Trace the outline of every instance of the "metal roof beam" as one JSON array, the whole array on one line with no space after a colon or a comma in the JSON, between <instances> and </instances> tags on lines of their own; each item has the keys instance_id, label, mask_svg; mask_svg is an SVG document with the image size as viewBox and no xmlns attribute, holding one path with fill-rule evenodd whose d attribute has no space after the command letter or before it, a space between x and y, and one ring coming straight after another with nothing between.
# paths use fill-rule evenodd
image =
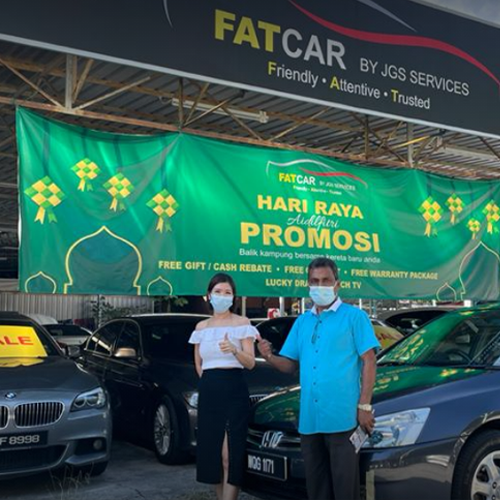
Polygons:
<instances>
[{"instance_id":1,"label":"metal roof beam","mask_svg":"<svg viewBox=\"0 0 500 500\"><path fill-rule=\"evenodd\" d=\"M60 68L54 68L48 69L46 65L30 61L26 61L6 56L2 59L15 69L38 73L43 73L54 77L65 78L65 71ZM349 132L358 132L361 128L354 126L337 123L333 121L319 120L312 120L310 123L317 126L337 130ZM134 92L166 99L171 99L177 97L176 92L169 92L139 85L133 88ZM93 77L87 74L86 82L92 84L115 89L121 89L124 83ZM266 111L266 112L271 119L278 119L284 121L300 122L304 117L296 115L292 115L276 111ZM254 113L260 111L254 108L239 106L239 110ZM214 105L210 100L201 98L198 104ZM198 90L202 87L198 85ZM161 74L162 78L166 75Z\"/></svg>"},{"instance_id":2,"label":"metal roof beam","mask_svg":"<svg viewBox=\"0 0 500 500\"><path fill-rule=\"evenodd\" d=\"M114 90L99 97L91 100L76 107L75 110L82 110L108 99L125 92L133 89L150 80L152 76L148 76L136 81L123 86L119 89Z\"/></svg>"},{"instance_id":3,"label":"metal roof beam","mask_svg":"<svg viewBox=\"0 0 500 500\"><path fill-rule=\"evenodd\" d=\"M273 122L266 126L250 127L231 112L233 105L227 114L251 137L247 137L225 118L198 123L201 130L186 128L187 132L197 135L247 144L312 152L362 164L374 164L400 167L409 165L405 157L397 152L397 147L409 147L399 130L400 124L394 121L377 118L368 118L360 114L354 115L358 124L351 120L346 112L318 106L275 98L266 100L262 105L268 108L276 104L275 109L285 109L285 112L265 110ZM127 107L96 106L93 112L85 111L86 106L101 104L101 100L111 98L127 90L136 94L141 94L170 99L179 95L175 92L170 92L140 85L129 87L119 82L97 78L89 74L94 61L81 59L80 67L84 65L80 78L76 75L69 87L72 91L72 97L77 98L85 84L102 86L113 90L87 103L79 103L84 109L65 111L57 101L53 105L29 100L33 94L27 91L26 81L20 88L25 99L13 101L11 97L15 90L6 85L0 88L7 96L0 98L0 104L11 105L16 103L51 113L64 113L70 118L65 121L81 124L82 119L103 122L102 128L136 133L137 128L147 128L150 134L152 130L177 131L177 114L169 111L164 115L154 107L154 103L146 103L155 108L154 114L141 112L139 106L134 110L132 104ZM30 73L52 77L46 86L30 76L29 81L52 94L64 93L64 82L67 72L62 64L66 55L60 55L45 65L8 57L1 58L19 72ZM184 114L184 126L189 125L199 105L217 106L231 91L223 86L212 87L213 96L208 94L208 84L192 82L183 87L182 100L194 100ZM441 154L436 162L432 161L424 167L430 171L441 171L449 165L453 171L445 172L449 175L463 175L499 177L500 171L493 165L469 161L463 165L459 163L462 159L450 157L451 163ZM416 165L422 164L441 148L440 141L429 140L433 130L429 127L415 126L415 131L419 136L420 146L414 157ZM462 140L469 152L476 151L469 146L479 144L479 137L475 143L465 134L456 134L452 137ZM145 71L137 74L148 75L147 78L157 77L170 84L174 79L169 80L164 74ZM496 156L492 159L500 158L495 149L500 144L493 140L484 145ZM354 140L361 136L366 128L364 157L362 149ZM254 113L260 109L240 105L235 109ZM340 116L339 122L327 119L317 119L328 112L336 120ZM254 98L244 102L263 103L257 93ZM16 159L16 154L0 153L0 157ZM321 140L316 141L315 127L320 128ZM287 145L276 141L286 136ZM5 161L7 168L14 169L13 163ZM291 122L286 129L278 122ZM121 67L107 62L110 69ZM303 126L299 133L291 135L293 131ZM91 121L86 126L96 126ZM54 90L50 91L50 84L54 85ZM333 130L329 138L327 130ZM303 117L306 112L312 117ZM165 123L166 119L174 123Z\"/></svg>"},{"instance_id":4,"label":"metal roof beam","mask_svg":"<svg viewBox=\"0 0 500 500\"><path fill-rule=\"evenodd\" d=\"M370 145L369 136L370 134L374 136L382 147L389 152L395 156L403 165L408 166L408 162L398 153L391 147L386 143L384 143L384 140L379 133L372 127L370 125L368 116L366 116L364 120L353 113L350 115L363 126L365 127L365 149L364 153L366 158L372 159L370 152L369 143Z\"/></svg>"},{"instance_id":5,"label":"metal roof beam","mask_svg":"<svg viewBox=\"0 0 500 500\"><path fill-rule=\"evenodd\" d=\"M497 150L495 150L485 138L481 138L481 140L483 143L491 152L496 158L500 159L500 155Z\"/></svg>"},{"instance_id":6,"label":"metal roof beam","mask_svg":"<svg viewBox=\"0 0 500 500\"><path fill-rule=\"evenodd\" d=\"M81 110L68 110L63 107L54 106L49 104L22 100L14 100L4 97L0 97L0 104L13 105L11 106L20 105L28 108L86 118L130 125L165 131L174 132L178 131L176 126L168 124L136 119L123 116L118 116ZM185 129L185 132L195 135L227 141L281 149L308 152L341 159L354 162L361 162L365 160L362 156L347 155L315 148L278 143L274 143L269 141L217 133L192 129ZM376 162L385 165L404 167L404 163L393 161L384 160Z\"/></svg>"},{"instance_id":7,"label":"metal roof beam","mask_svg":"<svg viewBox=\"0 0 500 500\"><path fill-rule=\"evenodd\" d=\"M65 90L65 107L70 110L73 106L73 97L76 84L77 62L77 57L68 53L66 56L66 67Z\"/></svg>"},{"instance_id":8,"label":"metal roof beam","mask_svg":"<svg viewBox=\"0 0 500 500\"><path fill-rule=\"evenodd\" d=\"M76 101L87 79L94 62L93 58L86 60L84 68L81 75L76 84L72 98L74 103Z\"/></svg>"},{"instance_id":9,"label":"metal roof beam","mask_svg":"<svg viewBox=\"0 0 500 500\"><path fill-rule=\"evenodd\" d=\"M210 85L209 83L206 83L200 91L199 91L197 96L193 103L186 120L186 124L190 124L189 123L193 116L200 102L203 98L208 90Z\"/></svg>"},{"instance_id":10,"label":"metal roof beam","mask_svg":"<svg viewBox=\"0 0 500 500\"><path fill-rule=\"evenodd\" d=\"M62 105L54 98L47 93L37 85L19 71L13 67L7 62L0 58L0 64L4 65L8 69L14 74L42 96L56 106L62 107Z\"/></svg>"},{"instance_id":11,"label":"metal roof beam","mask_svg":"<svg viewBox=\"0 0 500 500\"><path fill-rule=\"evenodd\" d=\"M331 109L327 108L321 110L310 117L304 119L300 122L296 123L292 126L282 131L271 138L272 142L282 138L297 129L304 125L310 124L310 121L318 118Z\"/></svg>"},{"instance_id":12,"label":"metal roof beam","mask_svg":"<svg viewBox=\"0 0 500 500\"><path fill-rule=\"evenodd\" d=\"M243 129L257 140L261 141L264 139L258 133L245 123L230 110L228 106L229 102L223 102L221 103L215 98L206 90L205 93L210 100L216 105L214 109L210 112L214 112L217 107L221 108L225 112ZM203 90L202 86L196 81L190 81L198 90L198 92L202 92ZM230 101L241 98L244 94L243 90L233 97Z\"/></svg>"}]
</instances>

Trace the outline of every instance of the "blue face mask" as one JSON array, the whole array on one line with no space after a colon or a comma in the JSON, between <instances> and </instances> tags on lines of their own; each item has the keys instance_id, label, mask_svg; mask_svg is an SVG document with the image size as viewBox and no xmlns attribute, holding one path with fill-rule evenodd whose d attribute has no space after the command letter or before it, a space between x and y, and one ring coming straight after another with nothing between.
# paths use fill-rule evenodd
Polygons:
<instances>
[{"instance_id":1,"label":"blue face mask","mask_svg":"<svg viewBox=\"0 0 500 500\"><path fill-rule=\"evenodd\" d=\"M337 294L334 287L328 286L310 286L310 296L314 303L318 306L323 307L331 305L337 298Z\"/></svg>"},{"instance_id":2,"label":"blue face mask","mask_svg":"<svg viewBox=\"0 0 500 500\"><path fill-rule=\"evenodd\" d=\"M229 310L233 303L234 297L229 295L222 295L212 294L210 297L210 302L213 308L215 313L221 314Z\"/></svg>"}]
</instances>

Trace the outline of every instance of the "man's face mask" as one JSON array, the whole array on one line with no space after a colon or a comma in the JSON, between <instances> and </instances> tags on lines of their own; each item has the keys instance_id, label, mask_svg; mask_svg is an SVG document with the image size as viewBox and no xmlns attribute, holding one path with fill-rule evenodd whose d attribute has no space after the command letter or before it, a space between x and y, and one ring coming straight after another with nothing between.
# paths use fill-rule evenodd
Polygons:
<instances>
[{"instance_id":1,"label":"man's face mask","mask_svg":"<svg viewBox=\"0 0 500 500\"><path fill-rule=\"evenodd\" d=\"M334 286L310 286L310 297L317 306L323 307L327 306L333 303L337 299L337 294Z\"/></svg>"}]
</instances>

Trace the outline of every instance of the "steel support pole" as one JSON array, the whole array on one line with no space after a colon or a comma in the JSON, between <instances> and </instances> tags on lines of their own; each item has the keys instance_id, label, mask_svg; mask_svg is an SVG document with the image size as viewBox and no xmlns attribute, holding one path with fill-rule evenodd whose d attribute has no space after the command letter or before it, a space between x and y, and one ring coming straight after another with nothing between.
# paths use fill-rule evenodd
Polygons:
<instances>
[{"instance_id":1,"label":"steel support pole","mask_svg":"<svg viewBox=\"0 0 500 500\"><path fill-rule=\"evenodd\" d=\"M414 137L414 126L412 123L408 123L407 126L407 139L408 143L410 143L408 146L408 163L410 167L410 168L414 168L414 144L410 142L413 141Z\"/></svg>"},{"instance_id":2,"label":"steel support pole","mask_svg":"<svg viewBox=\"0 0 500 500\"><path fill-rule=\"evenodd\" d=\"M286 316L285 315L285 299L284 297L280 297L279 300L279 305L280 317Z\"/></svg>"},{"instance_id":3,"label":"steel support pole","mask_svg":"<svg viewBox=\"0 0 500 500\"><path fill-rule=\"evenodd\" d=\"M66 67L65 90L65 108L69 110L73 109L73 96L76 83L76 77L77 61L76 56L68 54L66 57Z\"/></svg>"}]
</instances>

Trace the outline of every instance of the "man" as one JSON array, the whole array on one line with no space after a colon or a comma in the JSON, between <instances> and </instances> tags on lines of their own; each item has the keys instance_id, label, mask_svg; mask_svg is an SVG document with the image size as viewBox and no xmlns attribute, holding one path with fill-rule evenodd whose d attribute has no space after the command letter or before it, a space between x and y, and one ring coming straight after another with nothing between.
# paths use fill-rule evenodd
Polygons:
<instances>
[{"instance_id":1,"label":"man","mask_svg":"<svg viewBox=\"0 0 500 500\"><path fill-rule=\"evenodd\" d=\"M376 361L375 350L380 346L367 315L357 308L343 303L338 296L340 286L338 268L333 260L325 258L318 258L311 262L308 268L308 282L314 307L297 319L279 355L274 355L270 342L259 338L259 351L269 364L285 373L294 373L300 367L301 396L299 429L304 460L309 500L359 500L360 494L358 455L350 439L358 424L368 433L373 432L374 422L371 401L376 372Z\"/></svg>"}]
</instances>

